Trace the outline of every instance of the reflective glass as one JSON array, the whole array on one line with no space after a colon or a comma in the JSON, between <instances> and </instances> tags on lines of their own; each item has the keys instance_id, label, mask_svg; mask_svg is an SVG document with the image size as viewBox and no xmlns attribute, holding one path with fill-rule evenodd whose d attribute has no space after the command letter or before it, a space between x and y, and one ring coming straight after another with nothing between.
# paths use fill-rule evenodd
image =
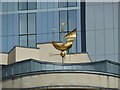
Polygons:
<instances>
[{"instance_id":1,"label":"reflective glass","mask_svg":"<svg viewBox=\"0 0 120 90\"><path fill-rule=\"evenodd\" d=\"M27 10L27 2L19 2L19 10Z\"/></svg>"},{"instance_id":2,"label":"reflective glass","mask_svg":"<svg viewBox=\"0 0 120 90\"><path fill-rule=\"evenodd\" d=\"M8 39L8 51L9 51L13 48L14 44L14 37L13 36L9 36Z\"/></svg>"},{"instance_id":3,"label":"reflective glass","mask_svg":"<svg viewBox=\"0 0 120 90\"><path fill-rule=\"evenodd\" d=\"M2 2L2 11L8 11L8 2Z\"/></svg>"},{"instance_id":4,"label":"reflective glass","mask_svg":"<svg viewBox=\"0 0 120 90\"><path fill-rule=\"evenodd\" d=\"M36 45L35 35L28 35L28 46L31 47L35 47Z\"/></svg>"},{"instance_id":5,"label":"reflective glass","mask_svg":"<svg viewBox=\"0 0 120 90\"><path fill-rule=\"evenodd\" d=\"M59 15L60 13L60 24L59 22L60 26L60 30L62 28L64 28L64 31L67 31L67 25L63 26L62 23L68 24L67 23L67 11L60 11Z\"/></svg>"},{"instance_id":6,"label":"reflective glass","mask_svg":"<svg viewBox=\"0 0 120 90\"><path fill-rule=\"evenodd\" d=\"M95 39L96 39L95 35L95 31L87 31L86 34L86 49L88 50L86 50L89 54L90 55L95 55ZM94 58L93 56L92 58Z\"/></svg>"},{"instance_id":7,"label":"reflective glass","mask_svg":"<svg viewBox=\"0 0 120 90\"><path fill-rule=\"evenodd\" d=\"M40 8L46 9L47 7L47 3L49 2L40 2Z\"/></svg>"},{"instance_id":8,"label":"reflective glass","mask_svg":"<svg viewBox=\"0 0 120 90\"><path fill-rule=\"evenodd\" d=\"M68 11L68 20L69 22L68 23L69 27L69 31L71 31L76 28L77 28L77 14L76 10L70 10L72 11Z\"/></svg>"},{"instance_id":9,"label":"reflective glass","mask_svg":"<svg viewBox=\"0 0 120 90\"><path fill-rule=\"evenodd\" d=\"M59 7L67 7L67 2L59 2L58 6L59 4ZM67 0L63 0L65 1Z\"/></svg>"},{"instance_id":10,"label":"reflective glass","mask_svg":"<svg viewBox=\"0 0 120 90\"><path fill-rule=\"evenodd\" d=\"M16 46L17 45L18 47L19 43L19 36L14 36L14 46Z\"/></svg>"},{"instance_id":11,"label":"reflective glass","mask_svg":"<svg viewBox=\"0 0 120 90\"><path fill-rule=\"evenodd\" d=\"M20 36L20 46L27 46L27 36Z\"/></svg>"},{"instance_id":12,"label":"reflective glass","mask_svg":"<svg viewBox=\"0 0 120 90\"><path fill-rule=\"evenodd\" d=\"M35 20L35 14L28 14L28 34L35 34L35 23L36 25Z\"/></svg>"},{"instance_id":13,"label":"reflective glass","mask_svg":"<svg viewBox=\"0 0 120 90\"><path fill-rule=\"evenodd\" d=\"M77 31L76 35L77 33L77 38L76 36L77 40L75 41L77 42L76 46L77 44L77 52L81 52L81 32L79 32Z\"/></svg>"},{"instance_id":14,"label":"reflective glass","mask_svg":"<svg viewBox=\"0 0 120 90\"><path fill-rule=\"evenodd\" d=\"M53 15L54 17L54 12L48 12L48 33L52 33L52 29L54 28L54 19Z\"/></svg>"},{"instance_id":15,"label":"reflective glass","mask_svg":"<svg viewBox=\"0 0 120 90\"><path fill-rule=\"evenodd\" d=\"M59 32L59 12L57 11L54 12L54 18L53 16L54 22L53 21L54 25L53 23L54 26L52 26L56 29L55 32Z\"/></svg>"},{"instance_id":16,"label":"reflective glass","mask_svg":"<svg viewBox=\"0 0 120 90\"><path fill-rule=\"evenodd\" d=\"M114 37L113 36L114 34L113 30L105 30L105 54L114 54L115 52L114 53L115 49L114 46L115 48L114 43L115 45L114 41Z\"/></svg>"},{"instance_id":17,"label":"reflective glass","mask_svg":"<svg viewBox=\"0 0 120 90\"><path fill-rule=\"evenodd\" d=\"M96 44L95 42L96 47L93 47L96 49L96 53L94 54L99 55L103 55L104 54L105 46L104 48L105 43L104 34L104 30L96 30L98 31L94 31L96 32L95 35L96 36L95 39Z\"/></svg>"},{"instance_id":18,"label":"reflective glass","mask_svg":"<svg viewBox=\"0 0 120 90\"><path fill-rule=\"evenodd\" d=\"M112 4L107 4L105 5L104 6L105 18L105 29L108 29L113 28L113 21L114 23L113 18L113 10L112 6L113 8Z\"/></svg>"},{"instance_id":19,"label":"reflective glass","mask_svg":"<svg viewBox=\"0 0 120 90\"><path fill-rule=\"evenodd\" d=\"M70 7L77 6L77 2L68 2L68 7ZM76 0L74 0L74 1L75 1Z\"/></svg>"},{"instance_id":20,"label":"reflective glass","mask_svg":"<svg viewBox=\"0 0 120 90\"><path fill-rule=\"evenodd\" d=\"M2 37L2 52L8 52L8 37Z\"/></svg>"},{"instance_id":21,"label":"reflective glass","mask_svg":"<svg viewBox=\"0 0 120 90\"><path fill-rule=\"evenodd\" d=\"M20 34L27 34L27 14L20 14L19 18L20 20Z\"/></svg>"},{"instance_id":22,"label":"reflective glass","mask_svg":"<svg viewBox=\"0 0 120 90\"><path fill-rule=\"evenodd\" d=\"M36 18L37 18L36 21L37 26L35 27L37 27L36 30L36 34L39 34L43 32L41 30L42 26L42 22L40 21L42 21L41 17L42 19L41 14L42 13L37 13Z\"/></svg>"},{"instance_id":23,"label":"reflective glass","mask_svg":"<svg viewBox=\"0 0 120 90\"><path fill-rule=\"evenodd\" d=\"M8 11L13 11L14 9L14 2L8 2Z\"/></svg>"},{"instance_id":24,"label":"reflective glass","mask_svg":"<svg viewBox=\"0 0 120 90\"><path fill-rule=\"evenodd\" d=\"M96 5L95 8L95 18L94 16L95 20L95 30L98 29L104 29L104 23L103 19L104 21L103 14L103 4L99 4L101 5Z\"/></svg>"},{"instance_id":25,"label":"reflective glass","mask_svg":"<svg viewBox=\"0 0 120 90\"><path fill-rule=\"evenodd\" d=\"M47 14L49 13L45 12L42 12L42 19L41 17L42 21L41 20L42 24L42 30L41 28L42 33L47 33L48 32L48 28L47 21L48 23L48 18Z\"/></svg>"},{"instance_id":26,"label":"reflective glass","mask_svg":"<svg viewBox=\"0 0 120 90\"><path fill-rule=\"evenodd\" d=\"M37 7L37 2L28 2L28 9L36 9Z\"/></svg>"},{"instance_id":27,"label":"reflective glass","mask_svg":"<svg viewBox=\"0 0 120 90\"><path fill-rule=\"evenodd\" d=\"M14 35L14 15L12 14L8 14L8 27L7 25L8 29L8 35Z\"/></svg>"},{"instance_id":28,"label":"reflective glass","mask_svg":"<svg viewBox=\"0 0 120 90\"><path fill-rule=\"evenodd\" d=\"M48 2L48 8L54 8L55 6L54 7L55 3L56 2Z\"/></svg>"},{"instance_id":29,"label":"reflective glass","mask_svg":"<svg viewBox=\"0 0 120 90\"><path fill-rule=\"evenodd\" d=\"M2 15L2 36L7 36L8 32L8 26L7 28L8 24L8 15L6 14L7 15Z\"/></svg>"},{"instance_id":30,"label":"reflective glass","mask_svg":"<svg viewBox=\"0 0 120 90\"><path fill-rule=\"evenodd\" d=\"M95 23L94 20L95 22L94 17L95 17L94 12L95 14L94 10L94 6L86 6L86 13L87 11L86 16L86 30L94 30L95 25L94 27Z\"/></svg>"},{"instance_id":31,"label":"reflective glass","mask_svg":"<svg viewBox=\"0 0 120 90\"><path fill-rule=\"evenodd\" d=\"M19 27L18 22L18 14L14 14L14 35L19 35L19 32L18 25Z\"/></svg>"}]
</instances>

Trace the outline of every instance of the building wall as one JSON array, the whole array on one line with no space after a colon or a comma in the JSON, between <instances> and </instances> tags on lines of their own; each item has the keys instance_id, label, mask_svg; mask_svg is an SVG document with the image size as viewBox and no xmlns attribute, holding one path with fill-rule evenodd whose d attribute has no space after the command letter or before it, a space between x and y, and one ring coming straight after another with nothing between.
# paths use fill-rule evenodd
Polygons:
<instances>
[{"instance_id":1,"label":"building wall","mask_svg":"<svg viewBox=\"0 0 120 90\"><path fill-rule=\"evenodd\" d=\"M87 40L86 38L87 52L88 52L90 56L93 61L98 60L105 60L103 59L113 60L118 62L118 54L119 56L118 51L118 2L87 2L86 5L86 36Z\"/></svg>"},{"instance_id":2,"label":"building wall","mask_svg":"<svg viewBox=\"0 0 120 90\"><path fill-rule=\"evenodd\" d=\"M119 78L110 76L102 75L93 74L85 73L53 73L49 74L44 74L40 75L40 74L37 75L23 76L11 79L3 80L3 88L28 88L39 87L46 86L50 87L48 86L53 86L54 89L54 86L60 85L61 87L66 85L67 86L72 87L72 85L76 85L76 86L78 85L77 89L79 87L85 86L89 86L89 88L93 87L96 88L94 87L110 88L114 88L118 89L119 88L118 84Z\"/></svg>"},{"instance_id":3,"label":"building wall","mask_svg":"<svg viewBox=\"0 0 120 90\"><path fill-rule=\"evenodd\" d=\"M56 29L54 33L55 37L54 40L57 41L61 41L61 30L60 32L61 24L59 23L64 22L68 24L68 25L64 27L66 32L65 31L64 35L76 27L77 27L77 37L76 41L73 46L74 47L67 52L72 53L80 53L81 51L81 22L80 14L81 16L80 7L80 3L58 3L38 2L35 4L34 2L33 4L29 3L25 4L26 3L20 3L18 8L18 3L16 2L0 2L0 3L2 7L0 7L0 20L2 24L2 29L1 27L2 34L0 34L2 45L0 49L0 52L8 52L15 46L22 46L33 47L37 46L34 44L39 43L44 43L52 41L52 29L54 28ZM91 3L86 2L86 50L90 56L90 57L92 61L99 60L109 59L110 60L118 61L118 55L119 57L118 50L118 3L116 2L103 2L105 3L99 2L89 2Z\"/></svg>"}]
</instances>

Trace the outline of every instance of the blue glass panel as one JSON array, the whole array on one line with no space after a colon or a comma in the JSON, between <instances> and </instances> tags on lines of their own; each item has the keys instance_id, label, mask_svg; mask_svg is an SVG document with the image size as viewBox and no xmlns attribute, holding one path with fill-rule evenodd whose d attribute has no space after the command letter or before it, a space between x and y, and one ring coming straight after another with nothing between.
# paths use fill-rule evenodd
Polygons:
<instances>
[{"instance_id":1,"label":"blue glass panel","mask_svg":"<svg viewBox=\"0 0 120 90\"><path fill-rule=\"evenodd\" d=\"M19 36L14 36L14 46L16 46L17 45L18 47L19 43Z\"/></svg>"},{"instance_id":2,"label":"blue glass panel","mask_svg":"<svg viewBox=\"0 0 120 90\"><path fill-rule=\"evenodd\" d=\"M52 29L54 28L54 18L53 17L54 13L52 12L48 12L48 33L52 33Z\"/></svg>"},{"instance_id":3,"label":"blue glass panel","mask_svg":"<svg viewBox=\"0 0 120 90\"><path fill-rule=\"evenodd\" d=\"M28 2L28 9L36 9L37 7L37 2Z\"/></svg>"},{"instance_id":4,"label":"blue glass panel","mask_svg":"<svg viewBox=\"0 0 120 90\"><path fill-rule=\"evenodd\" d=\"M19 31L18 26L18 15L16 14L14 14L14 35L19 35L19 32L18 29Z\"/></svg>"},{"instance_id":5,"label":"blue glass panel","mask_svg":"<svg viewBox=\"0 0 120 90\"><path fill-rule=\"evenodd\" d=\"M74 42L72 48L69 49L69 53L76 53L76 39L75 37Z\"/></svg>"},{"instance_id":6,"label":"blue glass panel","mask_svg":"<svg viewBox=\"0 0 120 90\"><path fill-rule=\"evenodd\" d=\"M76 35L77 33L77 38L76 36L77 40L77 52L81 52L81 32L79 32L77 31Z\"/></svg>"},{"instance_id":7,"label":"blue glass panel","mask_svg":"<svg viewBox=\"0 0 120 90\"><path fill-rule=\"evenodd\" d=\"M8 37L2 37L2 52L8 52Z\"/></svg>"},{"instance_id":8,"label":"blue glass panel","mask_svg":"<svg viewBox=\"0 0 120 90\"><path fill-rule=\"evenodd\" d=\"M13 36L9 36L8 39L8 51L9 51L13 48L14 44L14 37Z\"/></svg>"},{"instance_id":9,"label":"blue glass panel","mask_svg":"<svg viewBox=\"0 0 120 90\"><path fill-rule=\"evenodd\" d=\"M66 26L61 25L61 23L66 23L67 24L67 11L60 11L60 30L62 28L64 28L64 31L67 31L67 25L64 25Z\"/></svg>"},{"instance_id":10,"label":"blue glass panel","mask_svg":"<svg viewBox=\"0 0 120 90\"><path fill-rule=\"evenodd\" d=\"M18 2L14 2L14 11L17 11L18 9Z\"/></svg>"},{"instance_id":11,"label":"blue glass panel","mask_svg":"<svg viewBox=\"0 0 120 90\"><path fill-rule=\"evenodd\" d=\"M81 18L80 14L81 16L80 10L81 9L77 10L77 31L81 31L81 19L80 16Z\"/></svg>"},{"instance_id":12,"label":"blue glass panel","mask_svg":"<svg viewBox=\"0 0 120 90\"><path fill-rule=\"evenodd\" d=\"M37 9L40 9L40 3L42 2L37 2Z\"/></svg>"},{"instance_id":13,"label":"blue glass panel","mask_svg":"<svg viewBox=\"0 0 120 90\"><path fill-rule=\"evenodd\" d=\"M28 34L35 34L35 14L31 13L33 14L28 14Z\"/></svg>"},{"instance_id":14,"label":"blue glass panel","mask_svg":"<svg viewBox=\"0 0 120 90\"><path fill-rule=\"evenodd\" d=\"M13 11L14 9L14 2L8 2L8 11Z\"/></svg>"},{"instance_id":15,"label":"blue glass panel","mask_svg":"<svg viewBox=\"0 0 120 90\"><path fill-rule=\"evenodd\" d=\"M41 34L42 36L42 42L47 42L48 40L48 34Z\"/></svg>"},{"instance_id":16,"label":"blue glass panel","mask_svg":"<svg viewBox=\"0 0 120 90\"><path fill-rule=\"evenodd\" d=\"M27 10L27 2L19 2L19 10Z\"/></svg>"},{"instance_id":17,"label":"blue glass panel","mask_svg":"<svg viewBox=\"0 0 120 90\"><path fill-rule=\"evenodd\" d=\"M69 23L68 22L69 27L69 31L71 31L77 27L77 14L76 10L70 10L72 11L68 11L68 15Z\"/></svg>"},{"instance_id":18,"label":"blue glass panel","mask_svg":"<svg viewBox=\"0 0 120 90\"><path fill-rule=\"evenodd\" d=\"M2 2L0 2L0 13L2 10Z\"/></svg>"},{"instance_id":19,"label":"blue glass panel","mask_svg":"<svg viewBox=\"0 0 120 90\"><path fill-rule=\"evenodd\" d=\"M53 34L48 34L48 42L51 42L53 39ZM54 34L54 41L56 37L55 36Z\"/></svg>"},{"instance_id":20,"label":"blue glass panel","mask_svg":"<svg viewBox=\"0 0 120 90\"><path fill-rule=\"evenodd\" d=\"M60 40L59 36L60 38L59 33L55 33L55 37L54 35L55 39L55 41L60 41Z\"/></svg>"},{"instance_id":21,"label":"blue glass panel","mask_svg":"<svg viewBox=\"0 0 120 90\"><path fill-rule=\"evenodd\" d=\"M2 15L0 15L0 36L2 36Z\"/></svg>"},{"instance_id":22,"label":"blue glass panel","mask_svg":"<svg viewBox=\"0 0 120 90\"><path fill-rule=\"evenodd\" d=\"M37 43L41 43L42 41L42 35L37 35Z\"/></svg>"},{"instance_id":23,"label":"blue glass panel","mask_svg":"<svg viewBox=\"0 0 120 90\"><path fill-rule=\"evenodd\" d=\"M59 2L59 7L67 7L67 2Z\"/></svg>"},{"instance_id":24,"label":"blue glass panel","mask_svg":"<svg viewBox=\"0 0 120 90\"><path fill-rule=\"evenodd\" d=\"M55 6L54 7L55 3L56 2L48 2L48 8L54 8Z\"/></svg>"},{"instance_id":25,"label":"blue glass panel","mask_svg":"<svg viewBox=\"0 0 120 90\"><path fill-rule=\"evenodd\" d=\"M42 32L43 33L47 33L48 29L47 31L48 28L46 27L48 26L47 23L48 22L47 19L48 19L47 16L47 12L42 12L42 22L41 20L42 24L42 30L41 28Z\"/></svg>"},{"instance_id":26,"label":"blue glass panel","mask_svg":"<svg viewBox=\"0 0 120 90\"><path fill-rule=\"evenodd\" d=\"M56 28L55 32L59 32L59 12L57 11L55 12L54 13L54 23L53 21L54 25L53 23L55 30Z\"/></svg>"},{"instance_id":27,"label":"blue glass panel","mask_svg":"<svg viewBox=\"0 0 120 90\"><path fill-rule=\"evenodd\" d=\"M2 11L7 11L8 9L8 2L2 2Z\"/></svg>"},{"instance_id":28,"label":"blue glass panel","mask_svg":"<svg viewBox=\"0 0 120 90\"><path fill-rule=\"evenodd\" d=\"M1 42L0 47L0 52L2 52L2 37L0 35L0 44Z\"/></svg>"},{"instance_id":29,"label":"blue glass panel","mask_svg":"<svg viewBox=\"0 0 120 90\"><path fill-rule=\"evenodd\" d=\"M20 46L27 46L27 36L20 36Z\"/></svg>"},{"instance_id":30,"label":"blue glass panel","mask_svg":"<svg viewBox=\"0 0 120 90\"><path fill-rule=\"evenodd\" d=\"M20 34L27 34L27 14L20 14L19 18L20 16Z\"/></svg>"},{"instance_id":31,"label":"blue glass panel","mask_svg":"<svg viewBox=\"0 0 120 90\"><path fill-rule=\"evenodd\" d=\"M37 13L36 17L37 19L36 20L37 24L36 22L37 26L36 34L37 33L38 34L42 33L42 29L41 31L42 26L42 22L40 21L42 21L41 17L41 13Z\"/></svg>"},{"instance_id":32,"label":"blue glass panel","mask_svg":"<svg viewBox=\"0 0 120 90\"><path fill-rule=\"evenodd\" d=\"M35 35L28 35L28 46L31 47L35 47L36 45Z\"/></svg>"},{"instance_id":33,"label":"blue glass panel","mask_svg":"<svg viewBox=\"0 0 120 90\"><path fill-rule=\"evenodd\" d=\"M8 35L13 35L14 33L14 15L13 14L9 14L8 17Z\"/></svg>"},{"instance_id":34,"label":"blue glass panel","mask_svg":"<svg viewBox=\"0 0 120 90\"><path fill-rule=\"evenodd\" d=\"M68 7L70 7L77 6L77 2L68 2Z\"/></svg>"},{"instance_id":35,"label":"blue glass panel","mask_svg":"<svg viewBox=\"0 0 120 90\"><path fill-rule=\"evenodd\" d=\"M8 32L7 30L9 28L5 26L8 26L8 15L2 15L2 36L7 36Z\"/></svg>"},{"instance_id":36,"label":"blue glass panel","mask_svg":"<svg viewBox=\"0 0 120 90\"><path fill-rule=\"evenodd\" d=\"M47 8L47 2L40 2L40 8Z\"/></svg>"}]
</instances>

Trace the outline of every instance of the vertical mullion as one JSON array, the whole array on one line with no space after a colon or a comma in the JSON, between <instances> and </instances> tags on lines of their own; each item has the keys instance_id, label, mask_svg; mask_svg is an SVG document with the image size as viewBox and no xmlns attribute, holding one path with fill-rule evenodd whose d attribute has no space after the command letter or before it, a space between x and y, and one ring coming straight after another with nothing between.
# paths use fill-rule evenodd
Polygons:
<instances>
[{"instance_id":1,"label":"vertical mullion","mask_svg":"<svg viewBox=\"0 0 120 90\"><path fill-rule=\"evenodd\" d=\"M27 35L26 33L27 37L27 47L28 45L28 12L27 15Z\"/></svg>"},{"instance_id":2,"label":"vertical mullion","mask_svg":"<svg viewBox=\"0 0 120 90\"><path fill-rule=\"evenodd\" d=\"M85 2L81 2L81 46L82 52L86 52L86 28L85 15L85 8L86 10L85 6Z\"/></svg>"}]
</instances>

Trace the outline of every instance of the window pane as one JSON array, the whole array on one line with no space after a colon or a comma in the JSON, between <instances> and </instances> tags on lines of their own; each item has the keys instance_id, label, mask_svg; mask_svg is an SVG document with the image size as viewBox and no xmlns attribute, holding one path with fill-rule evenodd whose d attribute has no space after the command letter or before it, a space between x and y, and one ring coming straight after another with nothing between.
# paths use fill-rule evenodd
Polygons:
<instances>
[{"instance_id":1,"label":"window pane","mask_svg":"<svg viewBox=\"0 0 120 90\"><path fill-rule=\"evenodd\" d=\"M27 2L19 2L19 10L27 10Z\"/></svg>"},{"instance_id":2,"label":"window pane","mask_svg":"<svg viewBox=\"0 0 120 90\"><path fill-rule=\"evenodd\" d=\"M40 8L47 8L47 3L49 2L40 2Z\"/></svg>"},{"instance_id":3,"label":"window pane","mask_svg":"<svg viewBox=\"0 0 120 90\"><path fill-rule=\"evenodd\" d=\"M28 14L28 34L35 34L35 14Z\"/></svg>"},{"instance_id":4,"label":"window pane","mask_svg":"<svg viewBox=\"0 0 120 90\"><path fill-rule=\"evenodd\" d=\"M73 11L68 11L68 19L69 23L68 21L69 28L69 31L71 31L77 27L77 14L76 10L71 10Z\"/></svg>"},{"instance_id":5,"label":"window pane","mask_svg":"<svg viewBox=\"0 0 120 90\"><path fill-rule=\"evenodd\" d=\"M75 6L77 6L77 3L75 2L68 2L68 6L70 7Z\"/></svg>"},{"instance_id":6,"label":"window pane","mask_svg":"<svg viewBox=\"0 0 120 90\"><path fill-rule=\"evenodd\" d=\"M28 35L28 46L31 47L35 47L36 45L35 35Z\"/></svg>"},{"instance_id":7,"label":"window pane","mask_svg":"<svg viewBox=\"0 0 120 90\"><path fill-rule=\"evenodd\" d=\"M20 34L27 34L27 14L20 14Z\"/></svg>"},{"instance_id":8,"label":"window pane","mask_svg":"<svg viewBox=\"0 0 120 90\"><path fill-rule=\"evenodd\" d=\"M37 7L37 3L35 2L28 2L28 9L36 9Z\"/></svg>"},{"instance_id":9,"label":"window pane","mask_svg":"<svg viewBox=\"0 0 120 90\"><path fill-rule=\"evenodd\" d=\"M67 2L59 2L59 7L67 7Z\"/></svg>"},{"instance_id":10,"label":"window pane","mask_svg":"<svg viewBox=\"0 0 120 90\"><path fill-rule=\"evenodd\" d=\"M42 22L41 20L42 24L42 30L41 28L42 32L43 33L47 33L48 31L48 24L47 26L48 19L48 15L47 14L49 13L45 12L42 12L41 16L42 14Z\"/></svg>"},{"instance_id":11,"label":"window pane","mask_svg":"<svg viewBox=\"0 0 120 90\"><path fill-rule=\"evenodd\" d=\"M61 26L61 23L66 23L67 24L67 11L60 11L60 24L60 28L64 28L64 31L67 31L67 25L63 26L62 24Z\"/></svg>"},{"instance_id":12,"label":"window pane","mask_svg":"<svg viewBox=\"0 0 120 90\"><path fill-rule=\"evenodd\" d=\"M20 46L27 46L27 36L20 36Z\"/></svg>"}]
</instances>

